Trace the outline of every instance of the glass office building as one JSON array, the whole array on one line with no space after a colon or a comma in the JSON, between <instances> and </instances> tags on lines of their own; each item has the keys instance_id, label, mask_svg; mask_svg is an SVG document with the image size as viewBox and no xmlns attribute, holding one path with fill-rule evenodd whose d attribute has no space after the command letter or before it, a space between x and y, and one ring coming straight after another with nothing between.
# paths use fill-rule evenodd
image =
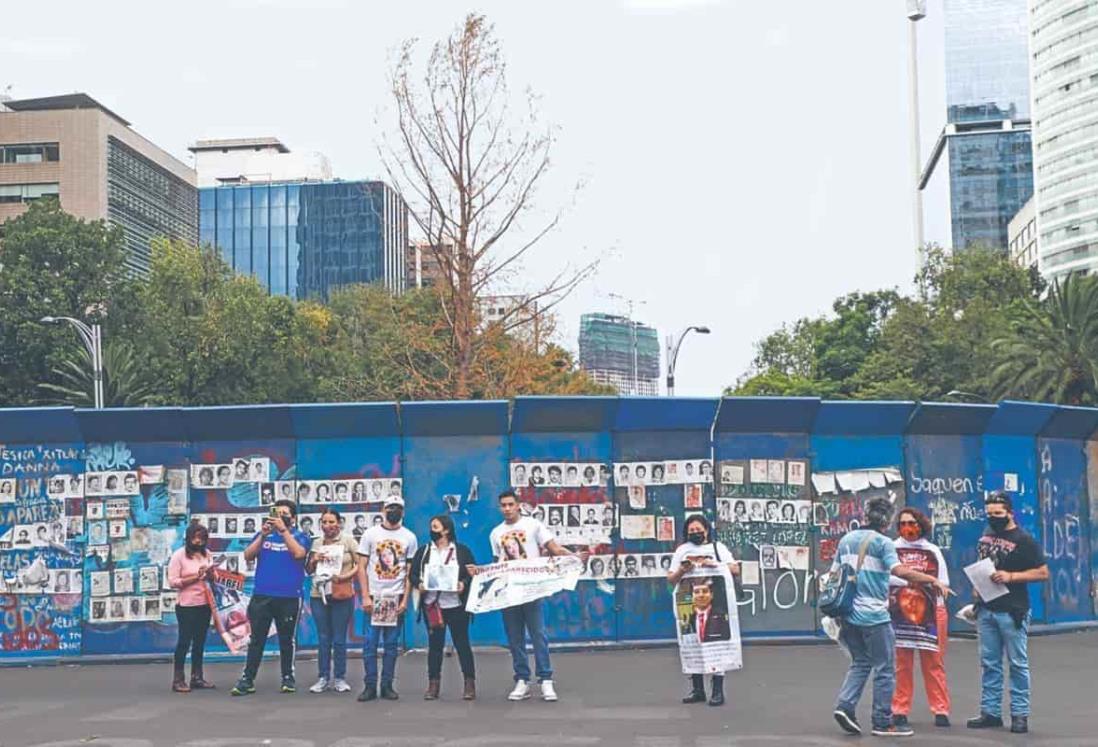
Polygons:
<instances>
[{"instance_id":1,"label":"glass office building","mask_svg":"<svg viewBox=\"0 0 1098 747\"><path fill-rule=\"evenodd\" d=\"M247 183L199 189L199 214L200 242L217 246L226 262L239 273L253 275L272 293L300 299L327 299L331 291L343 285L381 283L394 293L404 292L404 247L407 242L407 207L398 194L383 182L337 181L327 182Z\"/></svg>"},{"instance_id":2,"label":"glass office building","mask_svg":"<svg viewBox=\"0 0 1098 747\"><path fill-rule=\"evenodd\" d=\"M1009 222L1033 194L1033 162L1030 125L1027 0L944 0L945 56L947 123L940 142L948 150L949 194L952 243L955 249L982 244L1007 250Z\"/></svg>"}]
</instances>

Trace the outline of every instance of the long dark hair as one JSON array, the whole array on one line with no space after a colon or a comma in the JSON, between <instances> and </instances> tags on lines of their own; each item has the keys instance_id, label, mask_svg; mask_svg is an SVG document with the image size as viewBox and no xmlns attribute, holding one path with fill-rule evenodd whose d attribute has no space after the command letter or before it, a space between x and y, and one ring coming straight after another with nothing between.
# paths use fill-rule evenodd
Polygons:
<instances>
[{"instance_id":1,"label":"long dark hair","mask_svg":"<svg viewBox=\"0 0 1098 747\"><path fill-rule=\"evenodd\" d=\"M919 526L922 537L928 538L931 536L932 526L930 519L920 511L912 507L905 507L899 510L897 520L898 522L906 514L911 516Z\"/></svg>"},{"instance_id":2,"label":"long dark hair","mask_svg":"<svg viewBox=\"0 0 1098 747\"><path fill-rule=\"evenodd\" d=\"M209 535L207 528L196 520L192 520L185 531L185 553L188 558L193 558L195 553L191 551L191 544L196 538L201 537L208 543ZM202 552L208 554L208 548Z\"/></svg>"},{"instance_id":3,"label":"long dark hair","mask_svg":"<svg viewBox=\"0 0 1098 747\"><path fill-rule=\"evenodd\" d=\"M456 545L457 543L457 536L455 523L449 514L440 514L432 517L429 523L437 520L449 534L450 541Z\"/></svg>"}]
</instances>

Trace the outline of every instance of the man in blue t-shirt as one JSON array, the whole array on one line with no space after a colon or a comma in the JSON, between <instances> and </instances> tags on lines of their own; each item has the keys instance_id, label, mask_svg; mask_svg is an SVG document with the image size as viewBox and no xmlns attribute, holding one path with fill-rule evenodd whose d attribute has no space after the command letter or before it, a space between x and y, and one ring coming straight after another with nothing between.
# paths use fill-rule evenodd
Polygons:
<instances>
[{"instance_id":1,"label":"man in blue t-shirt","mask_svg":"<svg viewBox=\"0 0 1098 747\"><path fill-rule=\"evenodd\" d=\"M840 540L832 567L834 573L842 563L857 569L863 546L865 552L857 578L857 589L851 614L843 620L839 640L850 651L851 663L838 695L834 716L841 728L852 734L861 734L861 728L855 716L855 710L871 672L874 673L873 693L872 734L879 736L911 736L913 732L908 725L897 726L892 723L891 705L895 686L894 648L895 642L888 605L889 577L894 575L913 584L934 585L944 597L950 594L949 587L936 578L901 564L892 541L883 534L890 525L894 507L888 498L878 497L867 501L863 528L850 531Z\"/></svg>"},{"instance_id":2,"label":"man in blue t-shirt","mask_svg":"<svg viewBox=\"0 0 1098 747\"><path fill-rule=\"evenodd\" d=\"M251 631L246 663L242 676L231 691L231 695L247 695L255 692L254 681L260 664L271 623L275 623L280 645L281 673L281 691L288 694L297 691L294 676L295 633L299 615L305 572L305 560L313 540L296 528L296 505L290 500L279 500L273 505L279 516L265 519L261 532L254 537L244 552L245 561L257 560L253 595L247 610Z\"/></svg>"}]
</instances>

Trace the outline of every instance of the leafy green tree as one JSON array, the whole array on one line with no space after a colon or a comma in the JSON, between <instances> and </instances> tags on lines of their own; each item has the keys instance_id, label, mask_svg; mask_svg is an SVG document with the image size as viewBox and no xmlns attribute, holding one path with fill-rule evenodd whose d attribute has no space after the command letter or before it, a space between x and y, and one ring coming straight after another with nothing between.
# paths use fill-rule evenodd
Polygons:
<instances>
[{"instance_id":1,"label":"leafy green tree","mask_svg":"<svg viewBox=\"0 0 1098 747\"><path fill-rule=\"evenodd\" d=\"M147 405L155 401L154 388L145 377L143 365L128 344L114 340L104 341L103 352L103 390L105 407L130 407ZM75 357L62 361L53 371L54 381L38 384L43 393L41 401L47 404L70 405L80 407L93 407L95 403L94 390L94 371L90 354L81 346Z\"/></svg>"},{"instance_id":2,"label":"leafy green tree","mask_svg":"<svg viewBox=\"0 0 1098 747\"><path fill-rule=\"evenodd\" d=\"M1043 302L1026 301L1011 319L1009 332L992 342L996 362L989 378L992 390L996 397L1021 398L1075 405L1098 405L1098 279L1072 274L1052 286Z\"/></svg>"},{"instance_id":3,"label":"leafy green tree","mask_svg":"<svg viewBox=\"0 0 1098 747\"><path fill-rule=\"evenodd\" d=\"M124 267L125 252L122 231L101 221L87 222L63 213L57 200L44 199L33 202L25 213L4 223L0 242L0 406L24 406L35 403L41 395L38 385L51 379L53 371L74 358L82 347L75 332L67 326L41 324L44 316L65 316L103 323L106 341L123 323L133 284Z\"/></svg>"}]
</instances>

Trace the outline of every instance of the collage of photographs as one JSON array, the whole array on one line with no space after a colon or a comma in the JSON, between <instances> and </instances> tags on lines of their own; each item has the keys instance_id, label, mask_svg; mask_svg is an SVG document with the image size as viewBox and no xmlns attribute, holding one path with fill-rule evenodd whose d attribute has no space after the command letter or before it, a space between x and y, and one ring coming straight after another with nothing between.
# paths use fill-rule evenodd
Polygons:
<instances>
[{"instance_id":1,"label":"collage of photographs","mask_svg":"<svg viewBox=\"0 0 1098 747\"><path fill-rule=\"evenodd\" d=\"M672 484L688 484L711 483L713 479L713 464L711 459L689 459L651 462L615 462L612 468L616 487L665 485Z\"/></svg>"},{"instance_id":2,"label":"collage of photographs","mask_svg":"<svg viewBox=\"0 0 1098 747\"><path fill-rule=\"evenodd\" d=\"M89 608L89 622L96 624L117 622L160 621L163 615L171 613L175 606L178 593L168 587L166 575L160 567L153 565L144 565L134 570L130 567L88 572L91 596Z\"/></svg>"},{"instance_id":3,"label":"collage of photographs","mask_svg":"<svg viewBox=\"0 0 1098 747\"><path fill-rule=\"evenodd\" d=\"M510 466L511 484L512 488L533 487L595 487L608 485L610 474L609 466L600 463L552 462L513 462Z\"/></svg>"},{"instance_id":4,"label":"collage of photographs","mask_svg":"<svg viewBox=\"0 0 1098 747\"><path fill-rule=\"evenodd\" d=\"M1 582L4 593L15 594L39 595L48 594L65 594L82 593L82 571L78 569L47 569L40 580L30 581L24 578L22 574L17 574Z\"/></svg>"},{"instance_id":5,"label":"collage of photographs","mask_svg":"<svg viewBox=\"0 0 1098 747\"><path fill-rule=\"evenodd\" d=\"M812 501L808 500L717 498L717 519L719 523L754 523L823 526L827 524L826 506L819 504L813 505Z\"/></svg>"},{"instance_id":6,"label":"collage of photographs","mask_svg":"<svg viewBox=\"0 0 1098 747\"><path fill-rule=\"evenodd\" d=\"M84 496L128 496L140 494L140 485L137 471L109 471L105 472L89 472L84 475ZM71 484L73 478L69 477L66 481L66 485ZM51 487L55 480L51 480L47 487ZM69 497L81 497L79 496L65 496Z\"/></svg>"},{"instance_id":7,"label":"collage of photographs","mask_svg":"<svg viewBox=\"0 0 1098 747\"><path fill-rule=\"evenodd\" d=\"M260 505L267 505L266 501L286 498L295 499L299 505L309 504L350 503L382 503L388 496L402 496L402 478L383 478L378 479L309 480L283 481L262 484L260 488Z\"/></svg>"},{"instance_id":8,"label":"collage of photographs","mask_svg":"<svg viewBox=\"0 0 1098 747\"><path fill-rule=\"evenodd\" d=\"M227 489L238 483L260 483L269 481L270 460L267 456L247 459L235 459L232 463L209 464L190 464L191 486L198 489Z\"/></svg>"},{"instance_id":9,"label":"collage of photographs","mask_svg":"<svg viewBox=\"0 0 1098 747\"><path fill-rule=\"evenodd\" d=\"M68 530L68 523L64 516L49 522L39 522L31 524L18 524L12 527L0 536L0 550L20 549L43 548L54 546L63 547L69 537Z\"/></svg>"},{"instance_id":10,"label":"collage of photographs","mask_svg":"<svg viewBox=\"0 0 1098 747\"><path fill-rule=\"evenodd\" d=\"M720 465L720 482L725 485L768 484L803 486L807 485L807 461L801 460L749 459L747 463L725 462Z\"/></svg>"},{"instance_id":11,"label":"collage of photographs","mask_svg":"<svg viewBox=\"0 0 1098 747\"><path fill-rule=\"evenodd\" d=\"M664 578L671 569L673 553L633 553L613 555L591 555L586 568L580 580L591 580L621 578Z\"/></svg>"}]
</instances>

